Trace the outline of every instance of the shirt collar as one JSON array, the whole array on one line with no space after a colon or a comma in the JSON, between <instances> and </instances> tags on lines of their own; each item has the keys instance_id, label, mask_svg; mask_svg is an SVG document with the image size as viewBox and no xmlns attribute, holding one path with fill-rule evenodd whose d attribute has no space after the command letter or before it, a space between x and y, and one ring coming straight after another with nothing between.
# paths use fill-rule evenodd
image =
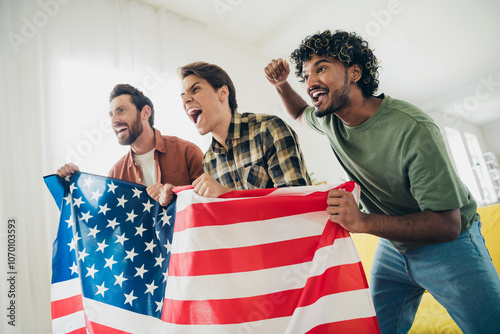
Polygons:
<instances>
[{"instance_id":1,"label":"shirt collar","mask_svg":"<svg viewBox=\"0 0 500 334\"><path fill-rule=\"evenodd\" d=\"M236 111L232 112L231 121L228 130L227 138L226 139L226 143L235 139L239 139L240 137L240 132L242 119L242 115ZM222 145L219 143L212 136L212 148L214 151L219 153L224 149Z\"/></svg>"},{"instance_id":2,"label":"shirt collar","mask_svg":"<svg viewBox=\"0 0 500 334\"><path fill-rule=\"evenodd\" d=\"M155 151L160 151L161 153L165 153L166 151L166 147L164 141L162 140L162 136L159 130L153 128L154 133L155 145ZM129 162L128 165L129 169L130 168L134 165L135 160L134 159L134 155L132 149L133 148L130 148L128 153L127 154L127 158Z\"/></svg>"}]
</instances>

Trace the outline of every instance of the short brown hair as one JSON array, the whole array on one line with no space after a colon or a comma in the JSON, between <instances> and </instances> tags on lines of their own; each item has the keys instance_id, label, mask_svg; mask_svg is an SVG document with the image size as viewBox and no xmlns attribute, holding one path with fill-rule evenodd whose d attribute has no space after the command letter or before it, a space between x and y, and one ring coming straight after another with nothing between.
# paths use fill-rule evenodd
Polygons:
<instances>
[{"instance_id":1,"label":"short brown hair","mask_svg":"<svg viewBox=\"0 0 500 334\"><path fill-rule=\"evenodd\" d=\"M195 75L205 80L216 90L220 88L224 85L228 87L229 92L229 96L228 100L230 108L234 112L237 108L236 93L234 85L231 79L227 73L223 69L216 65L203 62L194 62L178 68L178 73L181 79L183 79L190 75Z\"/></svg>"},{"instance_id":2,"label":"short brown hair","mask_svg":"<svg viewBox=\"0 0 500 334\"><path fill-rule=\"evenodd\" d=\"M151 114L148 120L151 127L153 128L154 122L154 108L152 103L150 99L144 95L142 91L128 84L117 84L113 89L109 97L110 102L115 98L121 95L125 95L126 94L131 96L132 103L135 105L139 113L146 105L150 107L151 111Z\"/></svg>"}]
</instances>

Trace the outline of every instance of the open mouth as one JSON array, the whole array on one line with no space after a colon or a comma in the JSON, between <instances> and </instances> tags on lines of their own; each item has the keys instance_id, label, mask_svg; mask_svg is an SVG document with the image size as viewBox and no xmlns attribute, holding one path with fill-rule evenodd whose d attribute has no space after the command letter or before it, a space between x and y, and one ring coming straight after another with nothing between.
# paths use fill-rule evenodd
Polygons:
<instances>
[{"instance_id":1,"label":"open mouth","mask_svg":"<svg viewBox=\"0 0 500 334\"><path fill-rule=\"evenodd\" d=\"M195 124L196 125L198 124L201 119L202 109L198 107L189 107L187 110L188 115L189 115Z\"/></svg>"},{"instance_id":2,"label":"open mouth","mask_svg":"<svg viewBox=\"0 0 500 334\"><path fill-rule=\"evenodd\" d=\"M309 94L312 100L314 106L317 106L321 104L322 100L326 97L327 93L327 90L318 88L315 88L309 92Z\"/></svg>"},{"instance_id":3,"label":"open mouth","mask_svg":"<svg viewBox=\"0 0 500 334\"><path fill-rule=\"evenodd\" d=\"M120 138L124 136L125 132L128 128L127 126L118 126L116 127L115 128L115 132L118 138Z\"/></svg>"}]
</instances>

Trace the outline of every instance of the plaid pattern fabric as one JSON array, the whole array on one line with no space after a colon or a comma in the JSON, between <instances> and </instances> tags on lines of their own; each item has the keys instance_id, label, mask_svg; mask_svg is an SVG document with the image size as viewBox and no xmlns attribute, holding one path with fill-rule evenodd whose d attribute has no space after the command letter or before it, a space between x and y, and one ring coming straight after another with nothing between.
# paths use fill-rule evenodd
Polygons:
<instances>
[{"instance_id":1,"label":"plaid pattern fabric","mask_svg":"<svg viewBox=\"0 0 500 334\"><path fill-rule=\"evenodd\" d=\"M220 183L225 186L235 189L243 190L292 186L301 186L310 185L311 183L299 145L296 133L280 118L275 116L260 114L233 112L226 142L227 150L213 138L211 146L205 154L204 159L204 169Z\"/></svg>"}]
</instances>

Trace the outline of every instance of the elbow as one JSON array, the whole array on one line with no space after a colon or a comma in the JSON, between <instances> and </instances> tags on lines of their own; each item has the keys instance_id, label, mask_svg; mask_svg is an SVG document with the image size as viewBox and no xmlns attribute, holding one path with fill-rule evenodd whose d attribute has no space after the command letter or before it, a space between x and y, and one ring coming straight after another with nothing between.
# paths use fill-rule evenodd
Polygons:
<instances>
[{"instance_id":1,"label":"elbow","mask_svg":"<svg viewBox=\"0 0 500 334\"><path fill-rule=\"evenodd\" d=\"M445 218L444 225L446 227L443 232L443 242L449 242L453 241L457 239L461 232L461 214L459 209L454 210L446 211L446 215L442 218Z\"/></svg>"}]
</instances>

